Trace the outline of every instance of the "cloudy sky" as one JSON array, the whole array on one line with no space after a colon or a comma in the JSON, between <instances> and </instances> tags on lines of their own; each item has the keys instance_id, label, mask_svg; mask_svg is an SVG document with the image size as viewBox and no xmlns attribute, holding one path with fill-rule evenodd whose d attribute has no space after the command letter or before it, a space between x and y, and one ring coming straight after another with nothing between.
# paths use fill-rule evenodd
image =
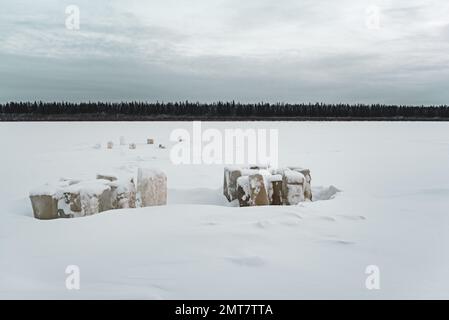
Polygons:
<instances>
[{"instance_id":1,"label":"cloudy sky","mask_svg":"<svg viewBox=\"0 0 449 320\"><path fill-rule=\"evenodd\" d=\"M15 100L61 100L76 101L99 100L135 100L162 101L185 100L214 101L218 100L304 102L324 102L420 104L436 104L449 103L449 1L445 0L226 0L90 0L0 0L0 102ZM68 28L73 20L65 11L68 5L76 5L80 11L80 30Z\"/></svg>"}]
</instances>

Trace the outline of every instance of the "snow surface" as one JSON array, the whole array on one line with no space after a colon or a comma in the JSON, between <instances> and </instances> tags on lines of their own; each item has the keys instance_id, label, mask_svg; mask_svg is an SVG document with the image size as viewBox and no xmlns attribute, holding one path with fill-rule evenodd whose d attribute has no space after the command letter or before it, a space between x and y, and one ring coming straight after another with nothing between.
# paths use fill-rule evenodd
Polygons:
<instances>
[{"instance_id":1,"label":"snow surface","mask_svg":"<svg viewBox=\"0 0 449 320\"><path fill-rule=\"evenodd\" d=\"M290 170L285 170L284 173L287 185L288 184L303 184L305 180L305 178L303 174L299 172Z\"/></svg>"},{"instance_id":2,"label":"snow surface","mask_svg":"<svg viewBox=\"0 0 449 320\"><path fill-rule=\"evenodd\" d=\"M183 299L204 298L264 299L329 298L449 298L449 123L388 122L291 122L203 123L203 128L279 128L279 166L300 166L311 170L314 201L293 206L239 207L230 206L221 193L224 165L171 165L169 133L177 127L191 131L191 122L114 123L0 123L0 147L2 151L0 171L0 298L55 298L66 299L99 298ZM28 196L31 189L62 178L91 179L99 172L114 172L125 177L134 175L139 167L154 167L168 173L168 206L115 210L83 218L42 221L33 218ZM81 290L67 290L65 269L69 265L79 265L81 275ZM380 269L380 290L367 290L365 268L376 264ZM135 151L120 143L120 135L137 144ZM147 137L155 137L155 145L146 145ZM114 141L114 149L105 148L108 141ZM159 143L168 149L158 149Z\"/></svg>"}]
</instances>

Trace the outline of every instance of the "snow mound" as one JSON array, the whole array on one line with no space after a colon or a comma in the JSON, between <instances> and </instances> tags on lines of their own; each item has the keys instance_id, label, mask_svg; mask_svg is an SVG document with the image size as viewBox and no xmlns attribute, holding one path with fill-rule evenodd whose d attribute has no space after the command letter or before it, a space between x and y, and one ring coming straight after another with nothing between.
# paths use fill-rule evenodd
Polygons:
<instances>
[{"instance_id":1,"label":"snow mound","mask_svg":"<svg viewBox=\"0 0 449 320\"><path fill-rule=\"evenodd\" d=\"M330 200L334 198L337 193L341 192L342 191L332 185L328 187L319 186L315 187L313 187L313 201L328 200Z\"/></svg>"}]
</instances>

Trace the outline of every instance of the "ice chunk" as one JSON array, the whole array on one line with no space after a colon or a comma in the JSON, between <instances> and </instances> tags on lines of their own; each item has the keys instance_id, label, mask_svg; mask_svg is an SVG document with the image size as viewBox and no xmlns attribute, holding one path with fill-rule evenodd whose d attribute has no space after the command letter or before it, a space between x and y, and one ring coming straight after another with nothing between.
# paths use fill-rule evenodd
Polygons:
<instances>
[{"instance_id":1,"label":"ice chunk","mask_svg":"<svg viewBox=\"0 0 449 320\"><path fill-rule=\"evenodd\" d=\"M32 204L35 217L41 219L52 219L60 217L75 217L89 215L108 210L113 208L111 202L111 188L106 184L110 181L104 180L80 181L64 179L53 185L47 184L30 192L30 197Z\"/></svg>"},{"instance_id":2,"label":"ice chunk","mask_svg":"<svg viewBox=\"0 0 449 320\"><path fill-rule=\"evenodd\" d=\"M251 205L256 206L265 205L269 205L268 195L267 192L265 184L264 177L260 174L254 174L256 175L251 175L247 178L249 178L249 182L251 199L250 201Z\"/></svg>"},{"instance_id":3,"label":"ice chunk","mask_svg":"<svg viewBox=\"0 0 449 320\"><path fill-rule=\"evenodd\" d=\"M268 205L269 203L268 195L265 183L264 177L260 174L253 174L255 175L242 176L237 179L237 193L240 207L251 206Z\"/></svg>"},{"instance_id":4,"label":"ice chunk","mask_svg":"<svg viewBox=\"0 0 449 320\"><path fill-rule=\"evenodd\" d=\"M31 200L34 217L38 219L53 219L58 218L58 209L57 200L51 195L45 194L39 195L33 192L33 195L30 195L30 200Z\"/></svg>"},{"instance_id":5,"label":"ice chunk","mask_svg":"<svg viewBox=\"0 0 449 320\"><path fill-rule=\"evenodd\" d=\"M286 183L289 184L303 184L305 180L305 179L304 175L300 172L288 170L285 170L284 173L284 178Z\"/></svg>"},{"instance_id":6,"label":"ice chunk","mask_svg":"<svg viewBox=\"0 0 449 320\"><path fill-rule=\"evenodd\" d=\"M284 198L286 206L287 205L296 205L300 202L302 202L305 200L304 196L304 192L303 185L299 184L287 184L284 189L285 195L284 193L285 198Z\"/></svg>"},{"instance_id":7,"label":"ice chunk","mask_svg":"<svg viewBox=\"0 0 449 320\"><path fill-rule=\"evenodd\" d=\"M237 195L239 203L239 206L242 207L250 206L251 193L250 188L249 180L249 176L241 176L237 178Z\"/></svg>"},{"instance_id":8,"label":"ice chunk","mask_svg":"<svg viewBox=\"0 0 449 320\"><path fill-rule=\"evenodd\" d=\"M282 205L282 187L283 183L282 180L282 176L280 176L280 179L272 180L271 181L271 187L269 190L269 195L270 204L273 205Z\"/></svg>"},{"instance_id":9,"label":"ice chunk","mask_svg":"<svg viewBox=\"0 0 449 320\"><path fill-rule=\"evenodd\" d=\"M114 181L109 184L111 188L112 192L113 206L115 209L134 208L136 207L136 188L134 183L134 179L130 178L129 179L121 180Z\"/></svg>"},{"instance_id":10,"label":"ice chunk","mask_svg":"<svg viewBox=\"0 0 449 320\"><path fill-rule=\"evenodd\" d=\"M312 201L312 194L311 181L311 177L310 170L299 167L289 167L291 170L299 172L303 174L305 178L305 181L303 186L304 188L304 195L305 199Z\"/></svg>"},{"instance_id":11,"label":"ice chunk","mask_svg":"<svg viewBox=\"0 0 449 320\"><path fill-rule=\"evenodd\" d=\"M232 201L238 198L237 185L237 180L242 174L240 169L238 168L230 167L226 167L224 170L224 176L223 193L229 201Z\"/></svg>"},{"instance_id":12,"label":"ice chunk","mask_svg":"<svg viewBox=\"0 0 449 320\"><path fill-rule=\"evenodd\" d=\"M83 181L79 183L62 188L53 196L58 200L58 211L66 216L80 217L94 214L108 210L113 209L111 189L108 185L109 181L107 180L97 180Z\"/></svg>"},{"instance_id":13,"label":"ice chunk","mask_svg":"<svg viewBox=\"0 0 449 320\"><path fill-rule=\"evenodd\" d=\"M300 202L304 201L304 186L305 178L303 174L299 172L290 170L291 169L287 169L283 171L283 180L282 187L283 203L286 205L296 205Z\"/></svg>"},{"instance_id":14,"label":"ice chunk","mask_svg":"<svg viewBox=\"0 0 449 320\"><path fill-rule=\"evenodd\" d=\"M161 205L165 205L167 201L167 178L164 172L156 169L138 168L137 189L138 197L140 201L140 205L143 207Z\"/></svg>"}]
</instances>

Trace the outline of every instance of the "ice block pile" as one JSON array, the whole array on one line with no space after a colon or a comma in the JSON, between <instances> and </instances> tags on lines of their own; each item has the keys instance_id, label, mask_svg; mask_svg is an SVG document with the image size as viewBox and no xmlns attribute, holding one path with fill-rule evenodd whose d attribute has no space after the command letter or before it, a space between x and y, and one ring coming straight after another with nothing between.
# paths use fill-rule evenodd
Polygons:
<instances>
[{"instance_id":1,"label":"ice block pile","mask_svg":"<svg viewBox=\"0 0 449 320\"><path fill-rule=\"evenodd\" d=\"M310 170L297 167L290 167L278 169L273 169L255 166L253 167L226 167L224 170L224 177L223 192L229 202L237 199L240 207L249 206L272 205L295 205L304 201L311 201L312 199Z\"/></svg>"},{"instance_id":2,"label":"ice block pile","mask_svg":"<svg viewBox=\"0 0 449 320\"><path fill-rule=\"evenodd\" d=\"M159 170L139 168L137 176L137 189L133 177L122 179L117 178L117 176L108 174L97 174L96 179L88 180L60 179L57 183L51 184L47 184L30 192L30 196L34 217L38 219L50 219L79 217L91 215L108 210L128 208L145 207L159 205L165 205L167 200L167 179L165 173Z\"/></svg>"}]
</instances>

